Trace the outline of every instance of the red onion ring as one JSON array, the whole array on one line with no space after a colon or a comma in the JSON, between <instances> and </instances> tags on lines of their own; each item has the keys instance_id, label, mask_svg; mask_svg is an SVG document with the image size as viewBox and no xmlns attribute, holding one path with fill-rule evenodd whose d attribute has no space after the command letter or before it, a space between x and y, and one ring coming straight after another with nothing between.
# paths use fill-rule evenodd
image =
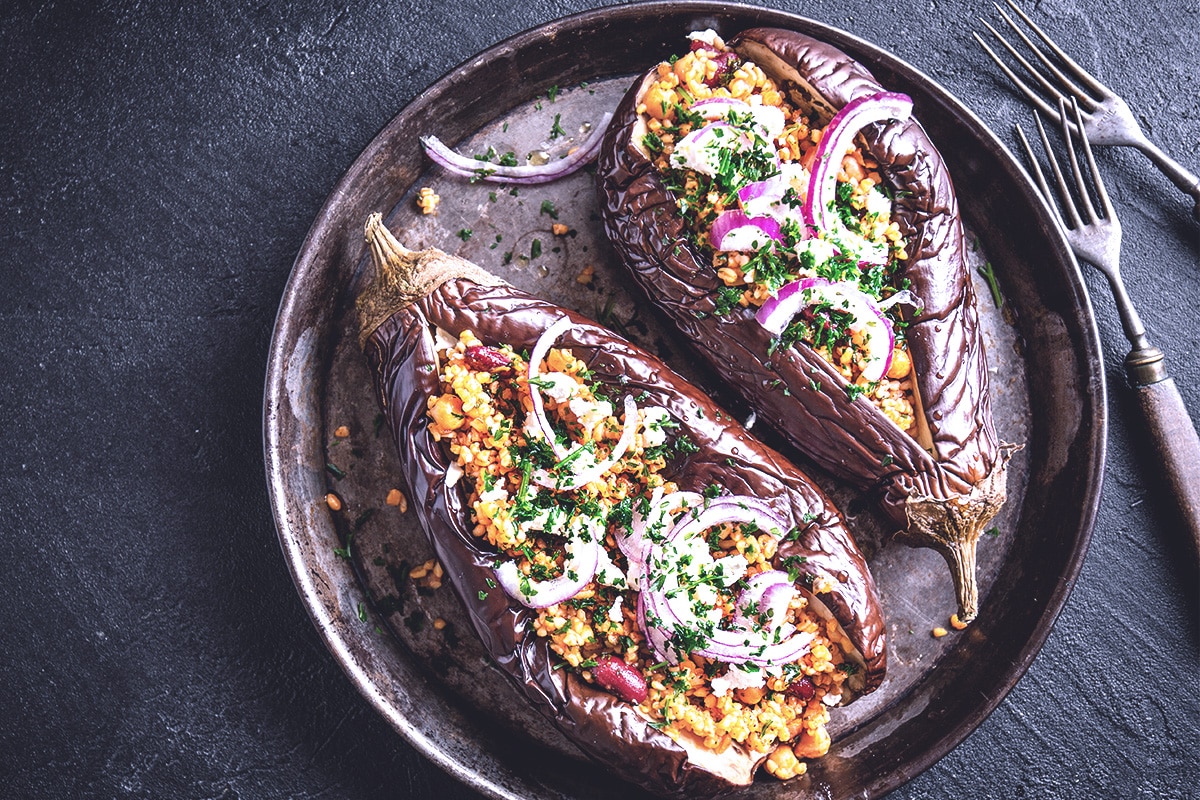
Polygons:
<instances>
[{"instance_id":1,"label":"red onion ring","mask_svg":"<svg viewBox=\"0 0 1200 800\"><path fill-rule=\"evenodd\" d=\"M543 165L505 166L461 155L447 146L435 136L423 136L420 140L430 158L446 170L455 174L491 182L522 185L532 185L551 182L576 172L596 157L612 114L607 112L576 150L563 158Z\"/></svg>"},{"instance_id":2,"label":"red onion ring","mask_svg":"<svg viewBox=\"0 0 1200 800\"><path fill-rule=\"evenodd\" d=\"M831 211L836 194L837 177L843 157L852 143L855 136L868 125L893 120L903 121L910 118L913 106L911 98L900 93L880 92L852 100L836 113L825 130L816 152L804 209L805 222L821 230L831 230L841 224L837 214Z\"/></svg>"},{"instance_id":3,"label":"red onion ring","mask_svg":"<svg viewBox=\"0 0 1200 800\"><path fill-rule=\"evenodd\" d=\"M721 213L712 224L710 231L710 242L717 251L744 251L757 249L768 242L781 240L782 234L778 221L770 217L749 217L741 210L726 210Z\"/></svg>"}]
</instances>

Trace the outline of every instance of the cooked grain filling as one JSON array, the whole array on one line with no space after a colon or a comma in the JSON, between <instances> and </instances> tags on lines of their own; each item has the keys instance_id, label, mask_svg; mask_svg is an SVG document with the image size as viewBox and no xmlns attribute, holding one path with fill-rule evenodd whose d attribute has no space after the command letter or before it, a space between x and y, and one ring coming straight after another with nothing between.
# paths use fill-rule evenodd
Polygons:
<instances>
[{"instance_id":1,"label":"cooked grain filling","mask_svg":"<svg viewBox=\"0 0 1200 800\"><path fill-rule=\"evenodd\" d=\"M693 736L718 753L737 743L769 755L766 771L781 779L804 773L804 760L821 756L829 749L827 704L840 700L844 679L856 669L843 655L835 622L824 622L797 591L787 609L787 622L813 636L811 647L798 661L764 671L757 684L738 687L727 664L682 651L675 665L658 659L647 643L637 620L638 591L625 582L628 560L617 545L616 533L629 524L630 510L658 492L665 496L679 491L664 475L669 461L685 456L692 449L664 408L638 406L637 434L619 462L602 477L574 490L552 492L529 480L532 465L545 463L544 442L530 430L532 416L526 358L506 346L497 349L510 363L494 370L471 368L466 350L482 345L468 330L440 352L442 394L429 400L430 433L450 449L469 503L474 535L495 547L501 560L514 560L519 574L531 581L549 581L563 574L564 537L553 532L581 517L602 520L603 550L611 564L569 600L536 611L533 629L562 660L558 668L572 670L591 683L599 659L616 657L645 680L647 696L637 706L652 724L673 737ZM608 388L594 383L586 366L567 349L551 348L542 368L558 389L544 394L546 416L563 439L589 447L598 462L610 453L624 430ZM733 523L703 532L713 562L745 567L742 582L716 589L717 606L732 615L737 590L753 575L772 568L778 537ZM810 590L815 594L830 590L819 579Z\"/></svg>"},{"instance_id":2,"label":"cooked grain filling","mask_svg":"<svg viewBox=\"0 0 1200 800\"><path fill-rule=\"evenodd\" d=\"M680 212L696 244L710 252L714 270L724 285L717 297L717 314L727 313L735 307L760 307L784 284L803 277L858 281L861 289L878 301L907 286L897 275L909 254L898 224L891 218L891 194L877 164L858 142L842 159L837 179L837 212L860 244L886 251L886 263L862 270L852 255L832 257L823 232L807 242L784 226L782 246L722 251L711 246L710 231L715 218L728 208L738 208L736 189L761 176L762 164L749 157L734 166L739 172L732 182L697 170L686 155L676 154L676 146L685 136L706 122L690 109L698 102L726 98L783 111L783 130L767 143L784 169L807 178L828 122L816 109L794 106L786 92L753 63L740 58L712 34L694 37L692 52L657 65L657 79L647 84L636 109L647 131L641 142L678 200ZM861 341L840 328L835 315L810 314L797 320L783 336L783 342L802 340L814 348L848 380L851 397L864 396L902 430L917 436L911 362L902 331L906 323L898 312L890 312L897 335L889 369L877 382L862 379ZM798 208L807 192L804 181L797 179L793 205Z\"/></svg>"}]
</instances>

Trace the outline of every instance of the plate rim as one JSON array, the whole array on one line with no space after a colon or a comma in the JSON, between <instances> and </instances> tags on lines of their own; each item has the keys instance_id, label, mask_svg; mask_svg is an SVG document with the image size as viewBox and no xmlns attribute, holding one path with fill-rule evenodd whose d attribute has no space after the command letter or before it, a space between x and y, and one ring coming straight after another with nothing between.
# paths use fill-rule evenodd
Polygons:
<instances>
[{"instance_id":1,"label":"plate rim","mask_svg":"<svg viewBox=\"0 0 1200 800\"><path fill-rule=\"evenodd\" d=\"M1011 178L1037 207L1038 214L1051 222L1059 259L1070 266L1067 282L1085 322L1081 344L1095 389L1091 459L1087 464L1086 492L1070 557L1032 632L1007 670L1000 671L1002 688L952 726L903 769L872 777L867 787L872 798L899 787L937 762L964 740L990 715L1026 672L1053 629L1083 566L1099 509L1107 447L1107 387L1096 318L1078 265L1055 216L1051 214L1020 161L971 109L934 79L889 51L858 36L812 18L755 5L714 0L650 0L623 5L594 8L538 24L503 39L460 62L413 97L401 110L386 122L339 179L318 212L293 262L272 330L263 400L264 460L272 514L281 549L303 604L325 645L365 699L425 758L476 791L506 800L525 797L456 760L390 702L383 688L354 656L352 644L309 569L301 538L290 524L283 454L291 444L281 439L280 418L288 407L287 386L290 352L282 347L288 323L293 321L308 271L318 268L315 256L324 240L341 233L330 223L344 195L379 161L389 129L408 116L418 112L451 88L457 79L506 54L532 45L551 33L615 17L652 18L656 15L711 14L773 18L771 25L798 27L839 47L847 41L892 69L908 73L951 110L972 136L997 153ZM358 579L348 563L345 568L357 586Z\"/></svg>"}]
</instances>

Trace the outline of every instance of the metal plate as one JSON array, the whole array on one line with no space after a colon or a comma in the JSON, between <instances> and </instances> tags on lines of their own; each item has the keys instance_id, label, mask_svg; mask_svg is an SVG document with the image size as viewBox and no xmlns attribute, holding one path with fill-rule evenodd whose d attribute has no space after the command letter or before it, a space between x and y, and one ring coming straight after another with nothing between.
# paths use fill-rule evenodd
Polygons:
<instances>
[{"instance_id":1,"label":"metal plate","mask_svg":"<svg viewBox=\"0 0 1200 800\"><path fill-rule=\"evenodd\" d=\"M688 31L711 26L727 36L755 24L792 28L832 43L867 65L883 85L912 95L917 114L952 171L966 223L974 235L972 263L993 262L1007 301L1003 314L977 284L992 375L993 408L1002 438L1024 444L1010 471L1008 503L980 547L981 619L965 632L934 640L931 628L946 625L954 599L946 568L937 554L891 544L869 501L803 463L845 511L879 583L889 627L889 676L881 690L834 714L832 751L797 782L760 781L743 793L748 797L854 797L884 794L934 762L982 721L1027 668L1066 598L1084 554L1097 504L1104 454L1104 384L1092 314L1069 251L1019 167L980 121L931 80L867 43L812 21L762 9L713 3L664 3L600 10L550 23L495 46L442 79L392 121L350 168L319 215L297 259L277 319L266 386L265 425L268 478L281 544L302 596L325 640L361 691L409 741L446 769L487 795L517 798L602 797L625 791L547 724L490 665L448 586L433 591L408 575L433 555L413 517L384 502L397 474L395 449L382 428L369 376L355 342L348 289L363 260L362 225L370 211L392 212L388 224L412 247L435 245L473 260L523 288L613 324L740 413L746 412L691 360L686 348L625 279L597 221L592 177L585 172L556 183L517 190L449 177L423 159L416 137L433 131L463 152L561 150L614 105L636 72L679 49ZM437 216L419 215L413 197L425 185L443 197ZM346 508L331 514L323 499L332 490ZM594 269L590 283L577 280L588 264ZM566 236L552 233L555 221L569 226Z\"/></svg>"}]
</instances>

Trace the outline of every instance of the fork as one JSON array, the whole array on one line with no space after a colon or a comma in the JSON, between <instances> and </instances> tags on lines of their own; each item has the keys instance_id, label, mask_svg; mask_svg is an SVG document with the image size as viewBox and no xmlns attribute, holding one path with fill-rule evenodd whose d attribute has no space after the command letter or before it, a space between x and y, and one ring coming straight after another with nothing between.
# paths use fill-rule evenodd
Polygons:
<instances>
[{"instance_id":1,"label":"fork","mask_svg":"<svg viewBox=\"0 0 1200 800\"><path fill-rule=\"evenodd\" d=\"M1081 136L1082 148L1103 215L1096 213L1072 138L1072 130L1082 130L1085 123L1078 105L1071 101L1072 115L1068 117L1064 100L1059 98L1057 110L1079 201L1077 205L1049 142L1040 114L1034 113L1045 156L1055 178L1062 209L1058 210L1045 176L1022 128L1015 128L1033 169L1035 180L1048 206L1052 209L1075 255L1100 270L1111 285L1126 336L1133 348L1125 358L1126 373L1133 386L1171 490L1178 501L1191 540L1193 557L1200 567L1200 439L1173 380L1167 374L1162 351L1151 345L1139 316L1125 288L1120 272L1121 227L1094 161L1088 138Z\"/></svg>"},{"instance_id":2,"label":"fork","mask_svg":"<svg viewBox=\"0 0 1200 800\"><path fill-rule=\"evenodd\" d=\"M1005 74L1039 111L1055 121L1061 122L1057 109L1047 102L1045 95L1053 101L1073 97L1081 107L1081 130L1091 144L1130 146L1143 152L1180 189L1191 196L1195 202L1193 216L1200 221L1200 178L1175 161L1146 137L1126 102L1075 62L1012 0L1006 0L1007 5L1032 30L1070 75L1065 74L1023 31L999 5L994 4L1001 17L1041 63L1042 71L1028 60L986 20L981 21L1010 55L1033 79L1042 91L1036 91L1015 73L978 33L971 34Z\"/></svg>"}]
</instances>

